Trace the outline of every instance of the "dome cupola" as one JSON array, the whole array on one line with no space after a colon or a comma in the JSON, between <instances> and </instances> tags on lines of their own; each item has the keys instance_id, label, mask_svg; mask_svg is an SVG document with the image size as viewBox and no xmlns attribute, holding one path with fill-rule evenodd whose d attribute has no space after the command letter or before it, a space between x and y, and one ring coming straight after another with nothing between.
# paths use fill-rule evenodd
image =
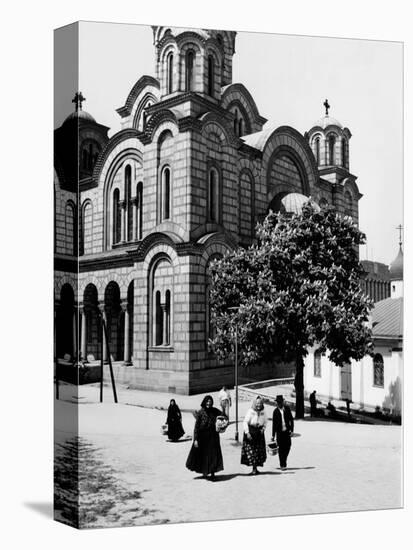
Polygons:
<instances>
[{"instance_id":1,"label":"dome cupola","mask_svg":"<svg viewBox=\"0 0 413 550\"><path fill-rule=\"evenodd\" d=\"M329 115L329 111L331 107L327 99L323 103L325 110L325 114L315 122L307 134L306 134L318 166L321 169L336 167L349 171L349 141L351 137L351 133L348 128L344 127L337 119Z\"/></svg>"},{"instance_id":2,"label":"dome cupola","mask_svg":"<svg viewBox=\"0 0 413 550\"><path fill-rule=\"evenodd\" d=\"M196 93L216 100L220 99L222 87L232 82L232 58L235 51L235 38L236 32L204 29L153 26L154 43L156 52L156 76L160 83L161 99L189 92Z\"/></svg>"}]
</instances>

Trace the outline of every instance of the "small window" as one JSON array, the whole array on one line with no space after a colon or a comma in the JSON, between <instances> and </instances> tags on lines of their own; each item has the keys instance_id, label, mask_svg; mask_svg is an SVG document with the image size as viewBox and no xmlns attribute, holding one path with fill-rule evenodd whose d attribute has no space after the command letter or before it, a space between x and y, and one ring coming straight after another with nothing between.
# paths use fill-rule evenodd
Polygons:
<instances>
[{"instance_id":1,"label":"small window","mask_svg":"<svg viewBox=\"0 0 413 550\"><path fill-rule=\"evenodd\" d=\"M136 238L141 241L142 238L142 226L143 204L143 183L139 182L137 186L136 195Z\"/></svg>"},{"instance_id":2,"label":"small window","mask_svg":"<svg viewBox=\"0 0 413 550\"><path fill-rule=\"evenodd\" d=\"M321 353L318 351L317 350L314 354L314 377L322 378L321 377Z\"/></svg>"},{"instance_id":3,"label":"small window","mask_svg":"<svg viewBox=\"0 0 413 550\"><path fill-rule=\"evenodd\" d=\"M167 58L167 94L171 94L173 91L173 55L174 54L170 53Z\"/></svg>"},{"instance_id":4,"label":"small window","mask_svg":"<svg viewBox=\"0 0 413 550\"><path fill-rule=\"evenodd\" d=\"M193 91L194 87L193 76L194 78L194 52L192 51L188 51L186 55L186 62L185 83L185 87L186 91Z\"/></svg>"},{"instance_id":5,"label":"small window","mask_svg":"<svg viewBox=\"0 0 413 550\"><path fill-rule=\"evenodd\" d=\"M347 144L345 139L343 137L342 142L342 166L345 167L346 167L347 163L347 149L346 151Z\"/></svg>"},{"instance_id":6,"label":"small window","mask_svg":"<svg viewBox=\"0 0 413 550\"><path fill-rule=\"evenodd\" d=\"M329 141L329 163L330 165L334 165L335 163L335 145L336 139L334 135L330 135L329 138L328 143Z\"/></svg>"},{"instance_id":7,"label":"small window","mask_svg":"<svg viewBox=\"0 0 413 550\"><path fill-rule=\"evenodd\" d=\"M133 206L131 198L131 181L132 173L131 166L127 165L125 168L125 192L126 204L125 204L127 216L127 239L128 241L132 240L133 236Z\"/></svg>"},{"instance_id":8,"label":"small window","mask_svg":"<svg viewBox=\"0 0 413 550\"><path fill-rule=\"evenodd\" d=\"M214 78L215 66L214 59L212 55L208 55L208 94L212 97L214 97L214 91L215 85Z\"/></svg>"},{"instance_id":9,"label":"small window","mask_svg":"<svg viewBox=\"0 0 413 550\"><path fill-rule=\"evenodd\" d=\"M219 222L219 203L218 199L219 191L219 176L218 171L214 168L209 169L208 184L208 215L209 221L215 222Z\"/></svg>"},{"instance_id":10,"label":"small window","mask_svg":"<svg viewBox=\"0 0 413 550\"><path fill-rule=\"evenodd\" d=\"M170 170L167 166L162 173L162 194L161 217L161 221L165 220L170 219L171 210L170 205L171 207L171 183Z\"/></svg>"},{"instance_id":11,"label":"small window","mask_svg":"<svg viewBox=\"0 0 413 550\"><path fill-rule=\"evenodd\" d=\"M320 165L320 139L318 136L315 140L315 156L317 164L318 165Z\"/></svg>"},{"instance_id":12,"label":"small window","mask_svg":"<svg viewBox=\"0 0 413 550\"><path fill-rule=\"evenodd\" d=\"M155 293L155 342L154 342L156 346L162 345L163 341L163 315L161 303L161 294L159 290Z\"/></svg>"},{"instance_id":13,"label":"small window","mask_svg":"<svg viewBox=\"0 0 413 550\"><path fill-rule=\"evenodd\" d=\"M377 387L384 387L384 363L383 358L381 354L375 354L373 360L373 385Z\"/></svg>"},{"instance_id":14,"label":"small window","mask_svg":"<svg viewBox=\"0 0 413 550\"><path fill-rule=\"evenodd\" d=\"M121 213L120 198L119 189L115 189L113 196L113 213L112 211L113 219L113 243L115 244L121 241Z\"/></svg>"}]
</instances>

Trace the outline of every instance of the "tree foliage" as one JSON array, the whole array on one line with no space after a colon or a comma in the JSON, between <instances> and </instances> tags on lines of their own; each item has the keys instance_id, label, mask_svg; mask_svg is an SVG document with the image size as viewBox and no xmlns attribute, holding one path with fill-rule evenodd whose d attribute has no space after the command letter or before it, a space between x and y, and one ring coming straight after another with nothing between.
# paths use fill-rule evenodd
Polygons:
<instances>
[{"instance_id":1,"label":"tree foliage","mask_svg":"<svg viewBox=\"0 0 413 550\"><path fill-rule=\"evenodd\" d=\"M213 262L210 269L212 280L210 299L214 336L209 345L221 359L232 354L235 326L237 330L241 364L252 365L278 357L288 360L302 359L315 344L322 353L328 353L330 360L339 366L353 359L358 360L371 351L371 332L367 324L372 303L362 292L360 281L363 271L357 255L358 246L366 240L350 217L343 217L330 207L319 211L308 201L300 214L288 215L270 212L262 224L257 226L257 243L246 249L240 248Z\"/></svg>"}]
</instances>

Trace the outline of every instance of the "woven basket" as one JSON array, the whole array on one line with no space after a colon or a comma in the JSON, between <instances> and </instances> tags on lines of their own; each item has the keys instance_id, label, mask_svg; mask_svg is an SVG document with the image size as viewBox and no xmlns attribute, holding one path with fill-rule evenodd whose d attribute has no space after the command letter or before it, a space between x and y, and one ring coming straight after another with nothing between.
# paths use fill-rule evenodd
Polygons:
<instances>
[{"instance_id":1,"label":"woven basket","mask_svg":"<svg viewBox=\"0 0 413 550\"><path fill-rule=\"evenodd\" d=\"M268 454L273 456L278 454L278 446L276 442L272 442L267 445Z\"/></svg>"},{"instance_id":2,"label":"woven basket","mask_svg":"<svg viewBox=\"0 0 413 550\"><path fill-rule=\"evenodd\" d=\"M160 430L162 435L167 435L168 431L168 426L169 425L166 424L162 425Z\"/></svg>"}]
</instances>

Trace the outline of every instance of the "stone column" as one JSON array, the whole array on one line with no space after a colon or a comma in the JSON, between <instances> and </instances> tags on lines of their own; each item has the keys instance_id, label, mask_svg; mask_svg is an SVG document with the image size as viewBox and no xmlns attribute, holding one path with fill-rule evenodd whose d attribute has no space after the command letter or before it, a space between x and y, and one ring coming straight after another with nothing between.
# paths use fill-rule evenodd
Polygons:
<instances>
[{"instance_id":1,"label":"stone column","mask_svg":"<svg viewBox=\"0 0 413 550\"><path fill-rule=\"evenodd\" d=\"M107 343L106 341L104 329L102 323L102 334L101 336L103 340L103 361L106 362L108 358L107 355ZM99 302L98 306L101 314L102 320L106 323L107 320L106 315L105 306L104 302Z\"/></svg>"},{"instance_id":2,"label":"stone column","mask_svg":"<svg viewBox=\"0 0 413 550\"><path fill-rule=\"evenodd\" d=\"M169 316L167 308L165 303L161 304L162 316L163 329L162 334L162 345L169 345L169 322L168 318Z\"/></svg>"},{"instance_id":3,"label":"stone column","mask_svg":"<svg viewBox=\"0 0 413 550\"><path fill-rule=\"evenodd\" d=\"M125 242L127 239L127 226L126 213L127 215L126 208L126 202L125 200L121 200L120 199L119 204L121 211L121 242Z\"/></svg>"},{"instance_id":4,"label":"stone column","mask_svg":"<svg viewBox=\"0 0 413 550\"><path fill-rule=\"evenodd\" d=\"M87 340L87 318L85 309L83 305L82 305L80 309L81 315L81 360L86 363L87 355L87 350L86 346Z\"/></svg>"},{"instance_id":5,"label":"stone column","mask_svg":"<svg viewBox=\"0 0 413 550\"><path fill-rule=\"evenodd\" d=\"M129 336L130 322L130 315L128 307L128 303L127 299L121 301L121 307L124 314L124 364L127 365L131 364L130 357L130 340Z\"/></svg>"}]
</instances>

